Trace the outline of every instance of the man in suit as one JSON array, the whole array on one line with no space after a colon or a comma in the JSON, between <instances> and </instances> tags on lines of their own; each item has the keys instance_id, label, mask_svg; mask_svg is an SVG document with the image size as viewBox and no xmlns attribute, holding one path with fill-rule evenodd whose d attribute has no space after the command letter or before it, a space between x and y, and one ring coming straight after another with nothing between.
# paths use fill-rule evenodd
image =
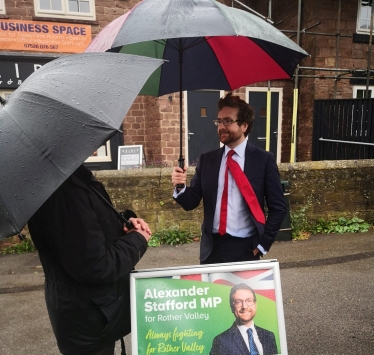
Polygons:
<instances>
[{"instance_id":1,"label":"man in suit","mask_svg":"<svg viewBox=\"0 0 374 355\"><path fill-rule=\"evenodd\" d=\"M231 290L230 295L230 307L236 319L232 326L228 329L214 338L210 355L271 355L278 354L274 333L254 325L254 319L257 309L255 292L247 285L242 283L234 286Z\"/></svg>"},{"instance_id":2,"label":"man in suit","mask_svg":"<svg viewBox=\"0 0 374 355\"><path fill-rule=\"evenodd\" d=\"M218 101L218 117L214 122L218 127L217 131L220 141L225 145L221 148L202 154L198 163L195 174L191 181L190 186L186 186L186 168L175 167L172 174L172 182L175 187L173 198L187 211L199 206L202 198L204 207L204 217L200 250L200 263L204 264L259 260L260 256L268 252L279 230L287 210L278 169L273 154L265 151L248 143L246 138L252 129L254 120L254 112L251 106L239 97L230 93ZM266 220L264 214L264 198L267 204L268 214ZM233 175L232 168L233 163L240 171ZM231 165L229 170L225 169L230 159Z\"/></svg>"}]
</instances>

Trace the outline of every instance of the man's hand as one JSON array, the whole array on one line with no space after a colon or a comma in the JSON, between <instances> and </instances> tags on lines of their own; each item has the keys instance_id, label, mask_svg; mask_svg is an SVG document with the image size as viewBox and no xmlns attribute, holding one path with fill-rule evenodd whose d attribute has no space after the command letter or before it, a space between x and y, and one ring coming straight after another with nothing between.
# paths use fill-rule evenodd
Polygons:
<instances>
[{"instance_id":1,"label":"man's hand","mask_svg":"<svg viewBox=\"0 0 374 355\"><path fill-rule=\"evenodd\" d=\"M256 247L253 251L254 256L255 256L259 253L259 249L257 248Z\"/></svg>"},{"instance_id":2,"label":"man's hand","mask_svg":"<svg viewBox=\"0 0 374 355\"><path fill-rule=\"evenodd\" d=\"M186 173L187 168L186 165L183 169L179 167L175 167L172 174L172 183L174 187L179 184L184 185L186 185L187 178Z\"/></svg>"},{"instance_id":3,"label":"man's hand","mask_svg":"<svg viewBox=\"0 0 374 355\"><path fill-rule=\"evenodd\" d=\"M130 230L125 226L124 225L124 230L127 234L127 232L136 231L141 234L143 235L147 242L150 240L152 232L151 231L148 225L143 219L137 218L130 218L129 221L131 221L134 227Z\"/></svg>"}]
</instances>

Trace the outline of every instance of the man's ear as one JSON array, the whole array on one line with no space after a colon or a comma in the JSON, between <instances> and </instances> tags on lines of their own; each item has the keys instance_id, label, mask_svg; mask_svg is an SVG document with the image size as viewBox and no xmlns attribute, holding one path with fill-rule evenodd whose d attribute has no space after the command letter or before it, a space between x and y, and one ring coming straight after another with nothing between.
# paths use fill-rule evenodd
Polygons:
<instances>
[{"instance_id":1,"label":"man's ear","mask_svg":"<svg viewBox=\"0 0 374 355\"><path fill-rule=\"evenodd\" d=\"M241 128L242 126L243 133L247 132L249 128L249 127L248 123L242 123Z\"/></svg>"}]
</instances>

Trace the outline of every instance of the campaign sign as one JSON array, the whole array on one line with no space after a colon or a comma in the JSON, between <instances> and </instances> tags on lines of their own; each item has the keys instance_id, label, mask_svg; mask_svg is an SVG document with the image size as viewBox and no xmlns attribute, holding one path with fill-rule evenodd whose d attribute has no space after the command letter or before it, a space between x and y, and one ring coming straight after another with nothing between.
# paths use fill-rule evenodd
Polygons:
<instances>
[{"instance_id":1,"label":"campaign sign","mask_svg":"<svg viewBox=\"0 0 374 355\"><path fill-rule=\"evenodd\" d=\"M252 340L262 355L288 355L279 269L279 263L275 260L263 260L265 261L188 266L183 267L140 270L131 273L132 355L169 354L184 354L188 355L203 354L217 355L222 354L249 354ZM248 339L247 328L251 326L255 329L254 339Z\"/></svg>"},{"instance_id":2,"label":"campaign sign","mask_svg":"<svg viewBox=\"0 0 374 355\"><path fill-rule=\"evenodd\" d=\"M118 149L118 170L122 170L141 167L142 163L143 155L143 146L141 145L131 145L127 146L119 146Z\"/></svg>"}]
</instances>

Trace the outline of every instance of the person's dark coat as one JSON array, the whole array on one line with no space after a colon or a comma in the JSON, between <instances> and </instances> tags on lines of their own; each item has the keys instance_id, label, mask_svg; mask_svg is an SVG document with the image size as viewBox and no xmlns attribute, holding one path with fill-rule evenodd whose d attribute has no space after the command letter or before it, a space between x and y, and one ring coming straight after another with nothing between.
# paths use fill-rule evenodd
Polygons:
<instances>
[{"instance_id":1,"label":"person's dark coat","mask_svg":"<svg viewBox=\"0 0 374 355\"><path fill-rule=\"evenodd\" d=\"M224 332L218 335L214 338L210 355L250 355L249 350L235 322L232 326ZM263 347L263 355L271 355L278 354L274 333L271 332L260 327L255 326L256 331L259 339Z\"/></svg>"},{"instance_id":2,"label":"person's dark coat","mask_svg":"<svg viewBox=\"0 0 374 355\"><path fill-rule=\"evenodd\" d=\"M130 332L130 305L129 274L147 249L147 241L139 232L124 233L122 224L117 217L89 187L90 184L109 200L108 196L102 184L95 180L89 170L82 166L61 185L34 215L28 223L30 234L39 254L45 275L45 296L48 312L59 349L62 353L71 352L79 354L104 348Z\"/></svg>"},{"instance_id":3,"label":"person's dark coat","mask_svg":"<svg viewBox=\"0 0 374 355\"><path fill-rule=\"evenodd\" d=\"M277 165L274 159L274 155L259 148L247 142L245 154L244 172L250 183L255 193L261 207L264 211L264 200L266 200L268 212L265 225L256 221L248 207L248 211L257 229L257 235L251 238L251 245L249 251L253 251L259 243L268 252L280 228L287 211L286 204ZM209 256L213 248L212 230L217 198L219 172L225 147L202 154L196 168L196 172L185 192L179 195L176 200L183 208L188 211L198 207L203 198L204 216L204 220L202 226L202 235L200 249L200 260L203 261Z\"/></svg>"}]
</instances>

